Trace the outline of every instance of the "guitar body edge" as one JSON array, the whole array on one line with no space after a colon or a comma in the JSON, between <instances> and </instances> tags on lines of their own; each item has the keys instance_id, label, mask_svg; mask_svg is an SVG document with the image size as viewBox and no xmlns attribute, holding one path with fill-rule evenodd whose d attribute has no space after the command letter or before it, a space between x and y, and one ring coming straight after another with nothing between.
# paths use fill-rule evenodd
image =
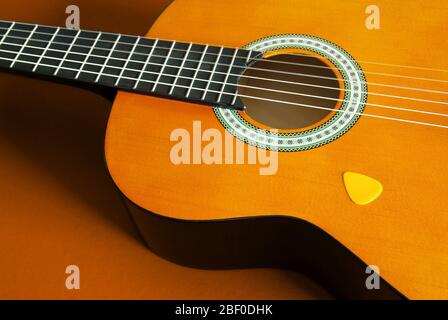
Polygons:
<instances>
[{"instance_id":1,"label":"guitar body edge","mask_svg":"<svg viewBox=\"0 0 448 320\"><path fill-rule=\"evenodd\" d=\"M286 269L301 272L320 284L337 298L346 299L404 299L406 298L382 278L380 289L367 289L365 283L367 277L366 264L335 239L313 224L297 218L282 216L271 216L203 221L183 220L170 218L145 210L121 194L125 205L146 244L154 253L174 263L193 268L215 270L266 267Z\"/></svg>"}]
</instances>

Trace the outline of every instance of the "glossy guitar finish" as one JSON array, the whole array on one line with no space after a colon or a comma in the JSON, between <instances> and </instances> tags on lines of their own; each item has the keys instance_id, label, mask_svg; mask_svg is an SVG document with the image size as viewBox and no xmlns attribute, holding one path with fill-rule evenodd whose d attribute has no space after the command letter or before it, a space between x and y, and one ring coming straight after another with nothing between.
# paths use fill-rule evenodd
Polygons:
<instances>
[{"instance_id":1,"label":"glossy guitar finish","mask_svg":"<svg viewBox=\"0 0 448 320\"><path fill-rule=\"evenodd\" d=\"M448 206L447 134L446 129L362 117L349 132L329 144L308 151L279 152L279 167L276 175L260 176L256 165L173 165L169 158L171 146L170 135L175 128L191 128L193 120L201 120L203 129L216 128L224 133L224 129L211 108L170 100L118 92L109 121L106 140L106 159L111 175L121 192L135 205L148 212L135 218L145 233L144 220L162 219L166 232L183 232L169 227L170 221L193 231L201 221L217 221L230 229L223 231L220 244L226 245L226 231L228 249L215 249L224 253L239 245L231 240L232 221L237 224L238 218L285 216L287 221L305 221L313 237L307 245L301 244L303 250L319 251L328 268L338 264L338 256L330 255L331 247L312 247L324 238L336 248L342 243L340 260L351 252L368 265L372 264L379 267L383 279L408 298L448 298ZM177 0L168 7L148 33L148 37L241 47L261 38L279 34L307 34L328 40L340 46L355 58L406 65L429 66L446 70L448 42L441 38L446 32L446 10L443 1L406 3L377 1L382 13L381 30L369 30L364 27L365 4L357 1L320 1L316 2L292 1L225 1ZM344 188L342 175L348 171L360 172L380 181L384 188L380 197L368 205L360 206L351 201ZM155 251L175 260L176 249L181 261L195 266L193 259L183 257L182 240L175 234L158 234L154 231L147 238ZM444 83L366 74L367 81L440 90L447 89ZM430 70L410 70L384 65L371 65L358 61L363 70L411 75L421 77L436 77ZM369 86L369 92L380 92L392 95L413 95L422 99L446 101L446 97L428 92L411 92L394 88ZM251 241L266 247L262 234L270 235L269 228L295 233L294 227L278 227L280 219L251 229L261 231ZM446 112L446 105L431 105L405 100L395 100L395 105L437 112ZM401 112L366 106L365 112L400 118L407 116ZM446 120L436 116L420 115L419 120L447 125ZM388 104L391 100L381 96L369 95L367 103ZM204 233L199 251L207 252L208 233ZM291 235L281 241L304 241L300 234ZM284 256L299 256L301 252L287 251L286 246ZM438 72L437 78L448 80L447 73ZM266 262L275 253L265 251ZM209 267L219 267L216 258ZM366 268L361 262L357 268ZM358 275L367 275L360 269Z\"/></svg>"}]
</instances>

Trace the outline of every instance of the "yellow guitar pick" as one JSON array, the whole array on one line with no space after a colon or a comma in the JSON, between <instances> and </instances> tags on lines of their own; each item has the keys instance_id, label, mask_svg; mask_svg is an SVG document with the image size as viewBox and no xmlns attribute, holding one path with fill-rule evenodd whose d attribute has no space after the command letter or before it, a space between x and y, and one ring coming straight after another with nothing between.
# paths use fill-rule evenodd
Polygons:
<instances>
[{"instance_id":1,"label":"yellow guitar pick","mask_svg":"<svg viewBox=\"0 0 448 320\"><path fill-rule=\"evenodd\" d=\"M359 173L351 172L344 172L343 177L345 187L350 198L353 202L359 205L365 205L370 203L374 201L382 192L383 188L382 184L378 181L368 176Z\"/></svg>"}]
</instances>

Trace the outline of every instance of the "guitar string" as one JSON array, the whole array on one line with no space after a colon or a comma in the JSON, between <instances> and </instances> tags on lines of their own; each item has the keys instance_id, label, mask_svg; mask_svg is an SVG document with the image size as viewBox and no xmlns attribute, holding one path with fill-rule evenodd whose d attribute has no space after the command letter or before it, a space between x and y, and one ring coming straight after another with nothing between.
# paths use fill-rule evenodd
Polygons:
<instances>
[{"instance_id":1,"label":"guitar string","mask_svg":"<svg viewBox=\"0 0 448 320\"><path fill-rule=\"evenodd\" d=\"M348 100L323 96L302 93L280 90L276 89L238 84L238 86L257 90L269 91L277 93L293 95L322 99L336 101L344 102L348 102ZM439 116L448 117L448 114L414 109L407 108L380 104L366 103L364 105L402 111L418 113ZM222 85L227 85L227 82L223 82L217 81L202 79L186 77L178 75L178 77L190 80L194 79L198 81L216 83ZM145 73L149 73L158 75L158 72L126 68L126 70L139 72ZM121 71L125 70L123 67L113 66L108 66L108 67L121 70ZM103 67L102 64L86 62L85 64L95 65L96 66ZM66 59L61 59L67 62L72 62L81 63L76 60ZM21 54L35 57L39 57L39 55L26 53ZM48 57L48 59L59 61L62 61L58 58L54 57ZM16 53L13 51L0 49L0 51L11 53ZM173 83L172 85L173 87L178 86ZM193 68L185 68L187 69L196 70Z\"/></svg>"},{"instance_id":2,"label":"guitar string","mask_svg":"<svg viewBox=\"0 0 448 320\"><path fill-rule=\"evenodd\" d=\"M448 70L446 69L435 68L418 66L397 64L380 62L376 62L364 60L354 59L351 58L350 61L355 62L359 62L369 64L379 65L393 67L412 69L432 71L441 72L448 72ZM116 36L122 34L116 33L107 32L88 30L81 30L87 32L107 34ZM309 57L309 54L297 53L285 53L285 55L302 56ZM51 28L55 29L58 27L47 25L39 24L39 26ZM150 40L151 38L142 37L142 36L129 35L127 36L140 38ZM18 25L27 25L32 26L35 25L31 23L19 22ZM14 22L0 19L0 22L11 23L16 23ZM171 39L160 39L158 40L170 41L174 41ZM226 48L233 49L240 49L242 48L230 47ZM59 29L70 30L74 29L63 28L59 27ZM29 30L15 30L17 31L21 31L25 32ZM0 27L0 29L8 29L5 27ZM66 37L72 37L67 35L60 35ZM110 40L100 40L103 41L112 41ZM229 55L223 55L225 56L232 57ZM90 39L89 37L84 39ZM126 42L122 44L127 44ZM269 61L274 61L273 59ZM283 62L282 60L278 62Z\"/></svg>"},{"instance_id":3,"label":"guitar string","mask_svg":"<svg viewBox=\"0 0 448 320\"><path fill-rule=\"evenodd\" d=\"M448 104L448 102L402 96L379 93L371 91L369 94L392 98L409 100L432 103L439 104ZM385 84L377 84L370 82L361 81L361 83L365 83L371 85L375 85L395 88L400 89L405 89L440 94L448 94L448 92L435 90L400 86ZM325 86L321 86L308 83L298 82L293 82L293 84L331 89L335 89L336 88ZM257 77L260 79L277 82L291 83L287 81L270 78ZM195 62L199 62L197 60L185 59L181 58L171 57L170 59ZM227 66L231 65L203 61L202 63ZM21 44L8 42L3 42L3 44L19 46L20 48ZM325 77L326 79L349 82L348 80L342 79L336 79L329 77ZM128 59L111 57L111 59L123 61ZM72 47L77 47L92 48L84 45L75 45ZM153 54L152 57L157 57L166 58L166 56ZM231 75L243 77L247 77L249 76L230 73ZM51 51L67 52L63 50L52 49L48 49ZM74 52L71 54L86 55L85 53L79 52ZM115 52L121 52L129 54L129 52L116 49ZM91 54L89 56L104 58L103 56ZM28 46L29 48L42 49L41 47L32 46ZM142 61L130 59L131 62L135 62L142 63ZM69 44L53 41L53 43L67 45ZM44 40L33 40L35 41L48 43ZM136 54L146 56L146 54L134 52ZM101 50L110 50L105 48L97 48ZM234 66L231 68L244 68L238 66ZM179 67L172 65L167 65L170 67ZM158 65L157 63L150 62L148 63ZM22 39L24 38L11 36L14 38L18 38ZM245 69L249 69L251 68L244 67ZM308 75L304 74L306 76L315 77ZM275 70L271 70L269 71L275 72ZM223 73L218 71L215 73ZM295 74L298 75L303 75L301 74ZM206 72L208 71L202 70Z\"/></svg>"},{"instance_id":4,"label":"guitar string","mask_svg":"<svg viewBox=\"0 0 448 320\"><path fill-rule=\"evenodd\" d=\"M338 88L327 86L317 85L298 82L294 82L276 79L259 77L236 74L230 74L236 76L247 78L252 78L260 80L264 80L272 82L286 83L290 84L308 86L313 87L317 87L326 89L346 91L351 93L351 90L343 88ZM401 96L378 93L361 91L363 93L391 98L409 100L421 102L432 103L437 104L448 105L448 102L423 99L418 98ZM105 58L105 57L93 54L77 53L75 54L94 57ZM122 61L128 60L127 59L117 58L111 57L111 59ZM65 52L64 50L52 49L48 50L59 52ZM17 46L21 46L18 44L5 42L3 43ZM149 64L157 65L162 67L162 64L151 62ZM191 70L197 70L194 68L185 67L182 69ZM14 51L6 50L2 49L6 52L13 53L17 53ZM70 62L82 63L80 61L74 60L70 60ZM29 46L27 47L31 48L42 49L39 47ZM223 72L215 71L215 73L222 74L227 74ZM129 61L142 63L142 61L132 60ZM135 71L142 71L140 70L132 69L128 68L128 70ZM177 66L168 65L172 67L176 68ZM32 54L27 54L33 56L39 56ZM319 96L322 98L327 98L324 96ZM53 57L47 57L51 59ZM210 72L208 71L203 71L204 72ZM93 64L89 62L88 64Z\"/></svg>"},{"instance_id":5,"label":"guitar string","mask_svg":"<svg viewBox=\"0 0 448 320\"><path fill-rule=\"evenodd\" d=\"M354 70L359 73L372 74L385 76L412 79L417 80L439 82L444 83L448 83L448 80L434 79L430 78L416 77L386 73L383 73ZM297 75L314 78L329 79L329 77L325 77L301 73L297 73L275 70L253 67L247 67L247 69L257 70L269 72ZM365 82L366 84L373 85L390 87L420 91L427 91L427 89L423 89L412 87L402 87L372 82ZM277 61L266 59L255 58L250 60L256 61L273 62L284 63L284 61ZM73 40L74 37L66 35L59 35L57 36L68 38ZM139 40L144 39L148 40L148 38L137 36L131 36L136 38ZM115 41L101 39L102 42L115 43ZM447 92L433 90L435 93L448 94ZM140 47L152 48L152 46L139 44ZM44 34L49 36L52 35L51 33L39 32L34 33ZM117 41L118 44L132 45L133 44ZM180 49L173 49L173 51L178 51L185 52L188 50ZM25 37L7 36L9 37L21 39L26 39ZM86 37L79 37L79 39L90 40L94 40ZM46 42L46 40L36 39L32 39L35 41ZM207 53L207 55L217 56L219 54L211 53ZM334 70L338 70L337 68L331 67L323 67ZM198 53L203 53L201 52L192 50L189 52ZM223 64L218 62L217 64L219 65L230 66L227 64ZM67 43L55 42L59 44L68 45ZM345 79L338 79L338 81L349 81ZM98 49L109 50L109 48L96 48ZM89 47L90 46L76 45L75 46ZM23 30L16 30L14 31L27 32ZM291 64L303 65L304 64L299 64L291 62ZM120 50L122 52L129 53L128 51ZM221 55L223 56L232 57L231 55ZM302 55L308 57L312 57L309 55ZM348 59L353 62L357 60ZM306 65L312 67L317 65ZM289 54L292 55L301 55L299 54ZM157 48L160 49L168 49L166 48ZM8 29L4 28L0 27L0 29ZM231 48L237 50L239 48ZM180 60L184 58L176 58ZM206 63L213 63L211 62L203 62ZM172 59L176 59L174 56ZM190 60L196 62L196 60Z\"/></svg>"},{"instance_id":6,"label":"guitar string","mask_svg":"<svg viewBox=\"0 0 448 320\"><path fill-rule=\"evenodd\" d=\"M343 112L360 116L370 117L380 119L395 121L414 124L427 126L447 129L448 125L437 124L428 122L398 118L380 115L343 110L320 106L312 105L280 100L276 99L272 99L255 96L240 94L237 95L241 97L259 100L282 104L286 104L290 105L297 106L314 109L327 110L333 112ZM77 73L78 69L70 68L61 66L60 69L73 71ZM103 72L102 75L113 77L118 77L118 75ZM17 60L17 62L34 65L34 63L29 61ZM121 79L127 79L135 81L137 79L130 77L122 76ZM173 84L159 81L158 84L171 86ZM141 82L155 83L155 81L140 79ZM96 75L100 73L85 70L84 72ZM10 61L14 61L14 59L0 57L0 59ZM41 64L41 66L51 67L54 68L54 65L45 64ZM188 89L190 86L176 85L179 87ZM220 91L213 90L209 90L209 92L220 93ZM142 91L142 93L149 93L145 91Z\"/></svg>"},{"instance_id":7,"label":"guitar string","mask_svg":"<svg viewBox=\"0 0 448 320\"><path fill-rule=\"evenodd\" d=\"M388 73L367 71L355 70L355 72L360 73L376 75L388 77L394 77L408 79L437 82L448 83L448 80L437 79L422 77L418 77L403 75ZM338 68L334 67L325 66L312 64L293 62L277 60L266 58L262 59L254 58L253 61L258 61L272 63L284 64L288 65L309 67L321 69L327 69L335 71L339 70ZM282 53L282 55L294 56L313 57L312 55L286 53ZM357 60L350 59L345 59L350 61L355 62Z\"/></svg>"}]
</instances>

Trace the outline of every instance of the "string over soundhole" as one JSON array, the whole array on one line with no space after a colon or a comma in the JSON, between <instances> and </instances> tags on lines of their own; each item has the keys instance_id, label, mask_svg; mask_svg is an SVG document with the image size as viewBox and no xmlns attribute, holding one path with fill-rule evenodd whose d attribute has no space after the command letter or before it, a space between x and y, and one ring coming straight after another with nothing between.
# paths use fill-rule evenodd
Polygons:
<instances>
[{"instance_id":1,"label":"string over soundhole","mask_svg":"<svg viewBox=\"0 0 448 320\"><path fill-rule=\"evenodd\" d=\"M248 69L240 80L238 90L244 97L242 99L246 107L245 111L248 116L258 122L273 128L284 129L300 129L315 126L335 112L331 111L339 106L340 86L334 67L316 57L305 54L295 54L292 49L289 53L280 54L258 61ZM280 100L296 104L296 105L274 102L270 100ZM306 105L323 107L322 109L306 107ZM263 99L249 98L250 96L258 97Z\"/></svg>"}]
</instances>

